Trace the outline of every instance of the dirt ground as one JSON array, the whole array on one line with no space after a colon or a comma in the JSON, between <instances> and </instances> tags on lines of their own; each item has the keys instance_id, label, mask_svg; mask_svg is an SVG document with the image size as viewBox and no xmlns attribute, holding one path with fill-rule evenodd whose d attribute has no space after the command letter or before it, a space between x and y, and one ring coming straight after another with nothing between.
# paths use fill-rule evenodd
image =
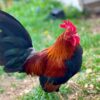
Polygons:
<instances>
[{"instance_id":1,"label":"dirt ground","mask_svg":"<svg viewBox=\"0 0 100 100\"><path fill-rule=\"evenodd\" d=\"M10 77L6 75L4 77L3 75L0 79L1 83L0 81L0 87L4 87L4 91L1 95L0 93L0 100L21 100L19 99L18 98L24 95L30 91L33 90L31 89L37 86L39 86L39 84L38 77L34 77L28 76L24 79L16 79L16 78L12 76ZM77 74L73 79L73 80L68 81L67 85L66 86L70 87L73 92L72 93L67 95L68 94L64 94L58 93L59 97L60 95L60 100L67 100L66 98L68 98L68 100L80 100L78 98L82 96L86 99L84 100L100 100L100 94L95 95L93 94L92 93L86 96L82 94L83 88L84 87L82 87L78 84L75 82L75 79L79 77L79 74ZM90 91L92 91L91 89Z\"/></svg>"},{"instance_id":2,"label":"dirt ground","mask_svg":"<svg viewBox=\"0 0 100 100\"><path fill-rule=\"evenodd\" d=\"M1 77L0 78L1 83L0 81L0 87L5 87L3 88L4 90L5 91L1 94L0 95L0 100L15 100L16 97L17 99L17 97L29 92L30 90L38 85L39 85L38 78L36 77L32 78L31 76L28 76L24 79L16 79L15 77L11 76L10 77L6 75L4 75Z\"/></svg>"}]
</instances>

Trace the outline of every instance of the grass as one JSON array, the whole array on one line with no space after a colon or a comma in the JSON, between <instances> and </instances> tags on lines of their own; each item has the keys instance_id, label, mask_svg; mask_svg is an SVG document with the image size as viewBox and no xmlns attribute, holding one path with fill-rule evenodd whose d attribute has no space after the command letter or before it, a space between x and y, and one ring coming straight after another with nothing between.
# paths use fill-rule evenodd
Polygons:
<instances>
[{"instance_id":1,"label":"grass","mask_svg":"<svg viewBox=\"0 0 100 100\"><path fill-rule=\"evenodd\" d=\"M70 100L90 100L88 99L95 100L99 100L100 94L100 52L100 30L95 32L95 34L93 34L93 29L100 24L100 17L98 20L94 19L91 20L87 19L71 19L72 22L77 26L78 32L81 38L81 44L83 48L84 53L83 54L83 60L82 69L80 73L79 73L75 76L66 84L62 85L62 86L59 93L46 93L42 90L40 86L38 87L33 88L30 92L26 93L23 95L18 97L19 100L61 100L62 96L63 98L63 100L69 99ZM35 17L34 19L34 14L30 13L33 11L26 9L27 10L25 11L23 10L24 8L23 9L19 11L19 8L21 5L17 6L14 6L6 10L14 16L21 22L28 31L31 37L33 44L33 46L36 50L37 51L41 50L53 44L57 37L58 36L63 32L63 29L59 29L59 24L63 21L59 20L49 20L45 21L43 20L39 20L42 18ZM26 74L16 73L15 74L11 74L10 78L12 76L16 78L16 80L22 79L26 79ZM5 76L5 72L0 67L0 77L1 79L4 74ZM0 93L4 93L6 90L4 91L3 87L0 87ZM32 5L31 6L32 8Z\"/></svg>"},{"instance_id":2,"label":"grass","mask_svg":"<svg viewBox=\"0 0 100 100\"><path fill-rule=\"evenodd\" d=\"M44 93L46 92L42 91L41 87L38 87L34 89L30 92L32 93L28 93L28 94L23 96L21 99L24 100L30 100L28 99L33 100L39 100L37 99L42 100L53 100L51 99L56 100L58 99L59 100L59 98L56 93L51 93L53 94L49 93ZM36 96L33 96L34 95Z\"/></svg>"},{"instance_id":3,"label":"grass","mask_svg":"<svg viewBox=\"0 0 100 100\"><path fill-rule=\"evenodd\" d=\"M5 91L3 87L0 87L0 94L4 93L4 91Z\"/></svg>"}]
</instances>

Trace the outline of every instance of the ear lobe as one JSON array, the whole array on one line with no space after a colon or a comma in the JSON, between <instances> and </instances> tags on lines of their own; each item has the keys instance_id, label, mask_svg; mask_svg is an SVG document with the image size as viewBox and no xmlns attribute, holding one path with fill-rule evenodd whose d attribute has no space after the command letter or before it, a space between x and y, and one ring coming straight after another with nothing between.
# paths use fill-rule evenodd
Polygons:
<instances>
[{"instance_id":1,"label":"ear lobe","mask_svg":"<svg viewBox=\"0 0 100 100\"><path fill-rule=\"evenodd\" d=\"M71 42L71 44L74 46L78 45L79 43L80 45L80 38L78 34L76 34L72 37Z\"/></svg>"},{"instance_id":2,"label":"ear lobe","mask_svg":"<svg viewBox=\"0 0 100 100\"><path fill-rule=\"evenodd\" d=\"M80 44L80 36L77 34L76 33L74 37L76 40L77 44Z\"/></svg>"}]
</instances>

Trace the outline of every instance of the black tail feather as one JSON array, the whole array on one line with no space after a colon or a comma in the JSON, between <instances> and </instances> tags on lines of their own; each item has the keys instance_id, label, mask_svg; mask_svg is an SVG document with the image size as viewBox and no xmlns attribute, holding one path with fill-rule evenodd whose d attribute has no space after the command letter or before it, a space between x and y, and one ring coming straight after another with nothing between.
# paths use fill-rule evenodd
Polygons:
<instances>
[{"instance_id":1,"label":"black tail feather","mask_svg":"<svg viewBox=\"0 0 100 100\"><path fill-rule=\"evenodd\" d=\"M21 24L20 22L19 22L13 17L5 12L1 11L0 12L0 65L4 65L5 66L4 69L6 72L10 72L21 71L23 70L23 67L22 67L25 61L29 55L31 51L30 47L31 49L32 47L32 42L30 37L28 33Z\"/></svg>"}]
</instances>

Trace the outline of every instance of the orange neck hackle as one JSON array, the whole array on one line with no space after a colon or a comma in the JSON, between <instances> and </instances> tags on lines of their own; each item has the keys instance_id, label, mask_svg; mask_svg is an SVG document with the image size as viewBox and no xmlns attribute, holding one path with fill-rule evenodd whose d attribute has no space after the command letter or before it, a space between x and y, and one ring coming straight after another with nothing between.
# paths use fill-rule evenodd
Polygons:
<instances>
[{"instance_id":1,"label":"orange neck hackle","mask_svg":"<svg viewBox=\"0 0 100 100\"><path fill-rule=\"evenodd\" d=\"M74 46L73 48L70 44L68 44L66 40L63 39L63 35L64 33L60 35L56 41L52 46L48 48L48 57L52 59L63 59L63 60L67 58L69 59L73 54L74 50Z\"/></svg>"},{"instance_id":2,"label":"orange neck hackle","mask_svg":"<svg viewBox=\"0 0 100 100\"><path fill-rule=\"evenodd\" d=\"M71 47L73 46L69 46L69 45L63 38L63 34L61 34L57 39L55 43L50 47L47 49L47 57L48 61L47 66L48 70L45 72L45 75L53 77L53 76L58 77L64 76L65 71L66 69L64 63L65 65L64 61L68 59L70 59L70 58L73 54L74 48Z\"/></svg>"}]
</instances>

